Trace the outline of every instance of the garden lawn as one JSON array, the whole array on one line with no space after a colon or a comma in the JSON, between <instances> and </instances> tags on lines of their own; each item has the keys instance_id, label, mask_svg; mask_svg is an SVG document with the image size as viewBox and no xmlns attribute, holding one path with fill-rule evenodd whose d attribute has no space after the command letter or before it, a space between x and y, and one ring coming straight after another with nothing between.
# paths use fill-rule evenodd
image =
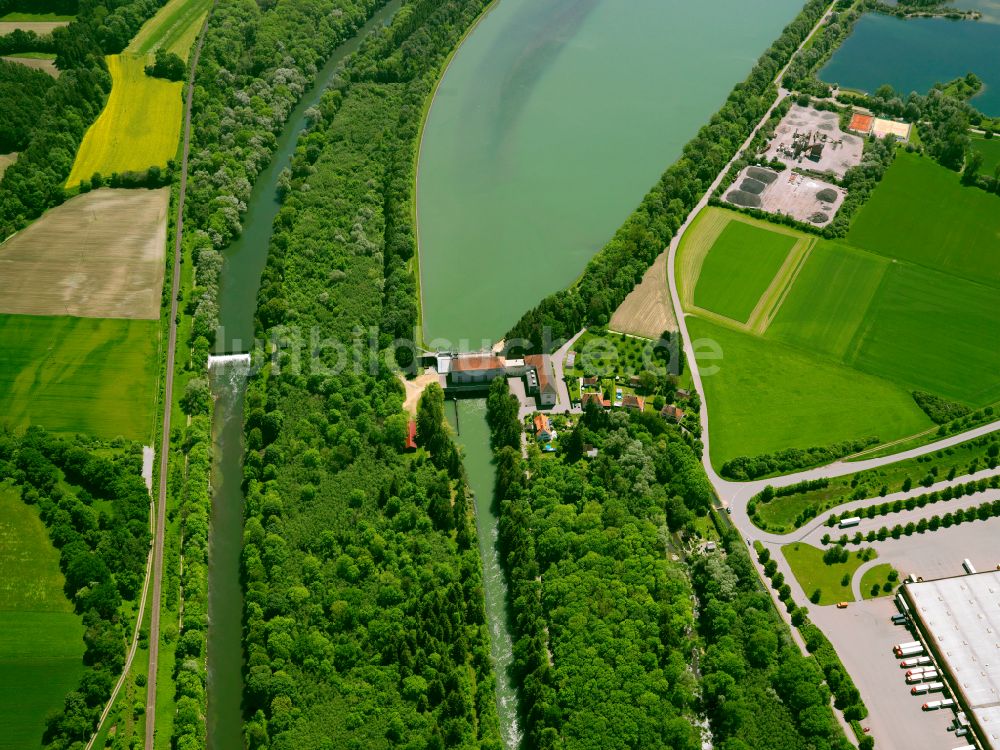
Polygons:
<instances>
[{"instance_id":1,"label":"garden lawn","mask_svg":"<svg viewBox=\"0 0 1000 750\"><path fill-rule=\"evenodd\" d=\"M853 245L893 258L908 260L937 270L948 271L972 280L1000 285L1000 198L974 187L962 187L958 174L936 164L929 158L901 151L868 202L856 217L847 239Z\"/></svg>"},{"instance_id":2,"label":"garden lawn","mask_svg":"<svg viewBox=\"0 0 1000 750\"><path fill-rule=\"evenodd\" d=\"M913 434L932 425L905 389L887 381L781 343L760 338L697 318L688 318L696 355L707 350L697 339L713 340L720 346L724 357L718 361L700 359L711 425L711 460L717 468L734 457L758 455L792 447L824 446L841 441L876 436L885 441ZM720 367L714 375L705 369L714 365Z\"/></svg>"},{"instance_id":3,"label":"garden lawn","mask_svg":"<svg viewBox=\"0 0 1000 750\"><path fill-rule=\"evenodd\" d=\"M998 166L1000 166L1000 136L995 136L991 139L986 139L975 135L972 139L972 145L974 149L983 155L984 159L983 163L980 169L980 174L988 176L993 176Z\"/></svg>"},{"instance_id":4,"label":"garden lawn","mask_svg":"<svg viewBox=\"0 0 1000 750\"><path fill-rule=\"evenodd\" d=\"M851 552L847 562L828 565L823 560L824 550L802 543L793 543L782 547L782 552L807 597L811 597L816 588L820 590L819 605L829 605L844 601L855 601L850 584L843 586L842 579L845 574L852 578L856 570L864 561L860 552Z\"/></svg>"},{"instance_id":5,"label":"garden lawn","mask_svg":"<svg viewBox=\"0 0 1000 750\"><path fill-rule=\"evenodd\" d=\"M176 156L181 128L182 106L182 83L147 76L144 71L147 56L125 53L106 57L113 84L106 106L84 137L66 186L73 187L99 173L106 178L112 174L129 171L142 172L153 166L163 167Z\"/></svg>"},{"instance_id":6,"label":"garden lawn","mask_svg":"<svg viewBox=\"0 0 1000 750\"><path fill-rule=\"evenodd\" d=\"M841 360L848 351L853 338L864 320L889 263L882 257L837 243L821 242L815 246L766 333L767 337L827 354Z\"/></svg>"},{"instance_id":7,"label":"garden lawn","mask_svg":"<svg viewBox=\"0 0 1000 750\"><path fill-rule=\"evenodd\" d=\"M730 221L708 252L695 288L694 302L697 306L740 322L746 322L784 262L796 241L795 237L774 232L738 221Z\"/></svg>"},{"instance_id":8,"label":"garden lawn","mask_svg":"<svg viewBox=\"0 0 1000 750\"><path fill-rule=\"evenodd\" d=\"M40 748L46 716L62 706L65 696L77 687L84 670L82 659L84 650L82 622L63 593L64 580L59 568L59 555L52 545L35 508L22 503L18 489L0 483L0 634L0 706L0 749Z\"/></svg>"},{"instance_id":9,"label":"garden lawn","mask_svg":"<svg viewBox=\"0 0 1000 750\"><path fill-rule=\"evenodd\" d=\"M946 398L979 407L1000 401L1000 292L994 288L912 265L899 263L892 265L872 307L870 326L853 364L861 370L882 376L909 388L930 391Z\"/></svg>"},{"instance_id":10,"label":"garden lawn","mask_svg":"<svg viewBox=\"0 0 1000 750\"><path fill-rule=\"evenodd\" d=\"M0 335L4 355L0 360L0 422L16 428L37 424L57 432L81 432L108 439L120 436L149 443L152 437L158 368L159 321L37 316L0 315Z\"/></svg>"},{"instance_id":11,"label":"garden lawn","mask_svg":"<svg viewBox=\"0 0 1000 750\"><path fill-rule=\"evenodd\" d=\"M891 564L886 563L875 566L864 573L860 582L860 588L863 599L870 599L879 597L892 595L895 585L898 585L898 576L890 591L884 591L884 584L890 583L889 576L894 570ZM874 597L872 594L872 587L877 584L879 587L879 591Z\"/></svg>"}]
</instances>

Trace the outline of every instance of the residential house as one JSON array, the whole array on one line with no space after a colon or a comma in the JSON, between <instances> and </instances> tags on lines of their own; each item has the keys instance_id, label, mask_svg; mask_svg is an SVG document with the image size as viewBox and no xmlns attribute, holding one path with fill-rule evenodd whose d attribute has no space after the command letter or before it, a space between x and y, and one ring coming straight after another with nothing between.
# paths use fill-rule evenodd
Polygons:
<instances>
[{"instance_id":1,"label":"residential house","mask_svg":"<svg viewBox=\"0 0 1000 750\"><path fill-rule=\"evenodd\" d=\"M595 376L590 377L583 377L582 382L583 387L588 388L594 388L599 387L599 378Z\"/></svg>"},{"instance_id":2,"label":"residential house","mask_svg":"<svg viewBox=\"0 0 1000 750\"><path fill-rule=\"evenodd\" d=\"M634 394L629 393L623 395L622 402L622 406L625 408L635 409L639 411L643 411L645 406L645 402L643 398Z\"/></svg>"},{"instance_id":3,"label":"residential house","mask_svg":"<svg viewBox=\"0 0 1000 750\"><path fill-rule=\"evenodd\" d=\"M581 403L584 408L590 403L592 402L605 409L610 408L611 402L603 398L602 394L598 392L588 392L582 394Z\"/></svg>"},{"instance_id":4,"label":"residential house","mask_svg":"<svg viewBox=\"0 0 1000 750\"><path fill-rule=\"evenodd\" d=\"M555 406L558 400L558 391L551 370L550 357L546 355L529 355L524 358L527 366L534 369L535 375L534 379L528 376L528 392L532 394L532 386L534 386L534 395L537 395L539 403L542 407L548 407Z\"/></svg>"},{"instance_id":5,"label":"residential house","mask_svg":"<svg viewBox=\"0 0 1000 750\"><path fill-rule=\"evenodd\" d=\"M411 419L408 423L408 429L405 446L405 450L409 451L413 451L417 450L416 436L417 432L415 420Z\"/></svg>"},{"instance_id":6,"label":"residential house","mask_svg":"<svg viewBox=\"0 0 1000 750\"><path fill-rule=\"evenodd\" d=\"M547 416L542 414L537 414L533 421L536 438L541 441L549 441L553 438L553 433L550 422Z\"/></svg>"},{"instance_id":7,"label":"residential house","mask_svg":"<svg viewBox=\"0 0 1000 750\"><path fill-rule=\"evenodd\" d=\"M676 406L671 404L666 404L663 408L660 413L663 418L679 423L683 421L685 413L683 410Z\"/></svg>"}]
</instances>

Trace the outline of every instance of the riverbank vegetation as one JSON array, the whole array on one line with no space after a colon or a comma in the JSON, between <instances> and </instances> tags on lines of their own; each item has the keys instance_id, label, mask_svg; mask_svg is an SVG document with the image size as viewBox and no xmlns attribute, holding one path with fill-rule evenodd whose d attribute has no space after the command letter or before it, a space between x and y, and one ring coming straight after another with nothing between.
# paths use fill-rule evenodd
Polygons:
<instances>
[{"instance_id":1,"label":"riverbank vegetation","mask_svg":"<svg viewBox=\"0 0 1000 750\"><path fill-rule=\"evenodd\" d=\"M83 622L84 662L86 667L77 689L66 696L62 710L47 716L43 743L50 748L66 748L87 740L124 664L127 641L131 635L133 608L141 593L149 544L149 493L141 477L141 451L138 444L94 444L83 438L59 439L34 426L19 437L11 433L0 434L0 479L7 480L20 491L22 501L38 507L39 515L59 553L59 566L64 578L64 592Z\"/></svg>"},{"instance_id":2,"label":"riverbank vegetation","mask_svg":"<svg viewBox=\"0 0 1000 750\"><path fill-rule=\"evenodd\" d=\"M244 537L245 734L249 747L311 746L332 735L372 749L399 745L500 747L475 531L458 455L444 427L440 392L426 392L418 412L418 453L404 453L408 417L402 411L403 389L379 357L366 358L362 366L334 372L332 347L305 359L298 371L282 356L249 383L246 401L246 527ZM258 332L314 330L325 340L350 345L356 329L379 324L412 328L416 307L407 262L414 251L409 209L417 123L443 59L483 8L480 2L410 3L350 59L315 111L290 170L259 296ZM274 136L308 78L333 47L325 33L350 34L375 7L374 3L341 4L344 14L329 14L330 5L300 2L298 18L264 12L258 19L246 4L227 4L199 72L207 97L195 101L198 143L231 143L223 152L193 150L192 171L209 170L219 178L193 187L191 214L197 228L189 248L198 257L197 288L188 309L194 313L192 362L204 361L218 315L216 299L221 248L240 231L239 216L256 173L267 163ZM226 96L239 112L242 82L271 102L273 117L262 121L256 138L232 140L226 134L246 124L225 114ZM264 42L280 38L302 69L281 67L287 59ZM246 38L240 29L258 25L259 48L241 49ZM258 65L240 70L243 54Z\"/></svg>"},{"instance_id":3,"label":"riverbank vegetation","mask_svg":"<svg viewBox=\"0 0 1000 750\"><path fill-rule=\"evenodd\" d=\"M514 652L516 673L523 686L526 743L541 748L701 747L693 719L707 713L715 746L776 748L806 746L847 747L828 707L829 693L818 665L800 654L760 585L738 538L726 557L717 552L690 558L690 567L669 552L682 548L678 540L693 533L695 516L706 514L713 494L696 455L677 429L654 417L588 408L573 432L599 450L596 458L585 460L568 448L553 459L531 450L525 460L505 436L518 429L514 400L503 380L496 380L488 401L496 457L501 549L509 575L516 628ZM691 593L697 594L698 615L691 607ZM696 653L697 669L687 660Z\"/></svg>"},{"instance_id":4,"label":"riverbank vegetation","mask_svg":"<svg viewBox=\"0 0 1000 750\"><path fill-rule=\"evenodd\" d=\"M684 149L684 156L668 169L609 243L590 261L578 282L571 287L549 296L522 317L506 335L507 340L516 338L531 342L528 350L553 349L587 325L606 325L611 315L670 241L680 225L775 100L774 79L829 6L824 0L811 0L760 59L746 80L735 87L724 106Z\"/></svg>"}]
</instances>

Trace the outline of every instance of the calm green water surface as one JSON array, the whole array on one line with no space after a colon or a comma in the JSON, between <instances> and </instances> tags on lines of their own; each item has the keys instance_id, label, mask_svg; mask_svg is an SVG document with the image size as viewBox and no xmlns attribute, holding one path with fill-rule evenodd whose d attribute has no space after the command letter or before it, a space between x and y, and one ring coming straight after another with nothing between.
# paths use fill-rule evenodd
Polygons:
<instances>
[{"instance_id":1,"label":"calm green water surface","mask_svg":"<svg viewBox=\"0 0 1000 750\"><path fill-rule=\"evenodd\" d=\"M417 192L425 341L444 336L463 348L479 348L482 339L498 340L523 312L548 294L569 284L616 230L686 143L722 104L728 94L801 7L799 0L501 0L461 47L443 79L426 123L419 166Z\"/></svg>"},{"instance_id":2,"label":"calm green water surface","mask_svg":"<svg viewBox=\"0 0 1000 750\"><path fill-rule=\"evenodd\" d=\"M1000 115L1000 0L959 0L954 7L981 10L984 18L979 21L926 18L902 19L880 14L866 14L858 22L853 32L820 72L820 79L846 87L871 92L886 83L907 96L910 92L926 93L935 83L948 81L973 72L984 81L984 89L971 103L990 117Z\"/></svg>"},{"instance_id":3,"label":"calm green water surface","mask_svg":"<svg viewBox=\"0 0 1000 750\"><path fill-rule=\"evenodd\" d=\"M212 385L216 403L213 423L212 512L209 543L209 620L207 658L207 747L211 750L233 750L242 747L242 592L239 573L243 527L242 456L243 404L247 371L241 366L228 365L212 371ZM249 199L242 236L226 249L220 293L220 322L223 328L217 344L222 351L246 351L252 346L253 322L260 276L265 264L275 216L280 208L276 195L278 178L283 168L289 166L298 138L307 125L306 111L318 101L341 61L357 49L368 31L386 23L401 4L401 0L393 0L380 10L351 40L339 47L318 73L314 85L294 109L278 140L273 160L259 176Z\"/></svg>"}]
</instances>

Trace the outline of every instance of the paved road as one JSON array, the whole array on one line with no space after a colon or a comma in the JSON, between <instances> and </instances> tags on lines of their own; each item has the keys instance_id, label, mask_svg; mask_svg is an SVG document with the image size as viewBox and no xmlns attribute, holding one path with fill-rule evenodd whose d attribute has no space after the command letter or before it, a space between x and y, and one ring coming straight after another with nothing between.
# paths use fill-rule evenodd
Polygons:
<instances>
[{"instance_id":1,"label":"paved road","mask_svg":"<svg viewBox=\"0 0 1000 750\"><path fill-rule=\"evenodd\" d=\"M152 561L153 586L150 624L145 737L145 750L154 750L156 719L157 684L160 629L162 570L171 420L172 398L177 336L178 294L180 287L183 222L183 212L185 203L190 140L191 112L195 74L208 25L215 7L213 3L198 39L191 62L186 98L179 194L174 247L174 260L171 287L171 306L164 392L156 523L153 546Z\"/></svg>"}]
</instances>

